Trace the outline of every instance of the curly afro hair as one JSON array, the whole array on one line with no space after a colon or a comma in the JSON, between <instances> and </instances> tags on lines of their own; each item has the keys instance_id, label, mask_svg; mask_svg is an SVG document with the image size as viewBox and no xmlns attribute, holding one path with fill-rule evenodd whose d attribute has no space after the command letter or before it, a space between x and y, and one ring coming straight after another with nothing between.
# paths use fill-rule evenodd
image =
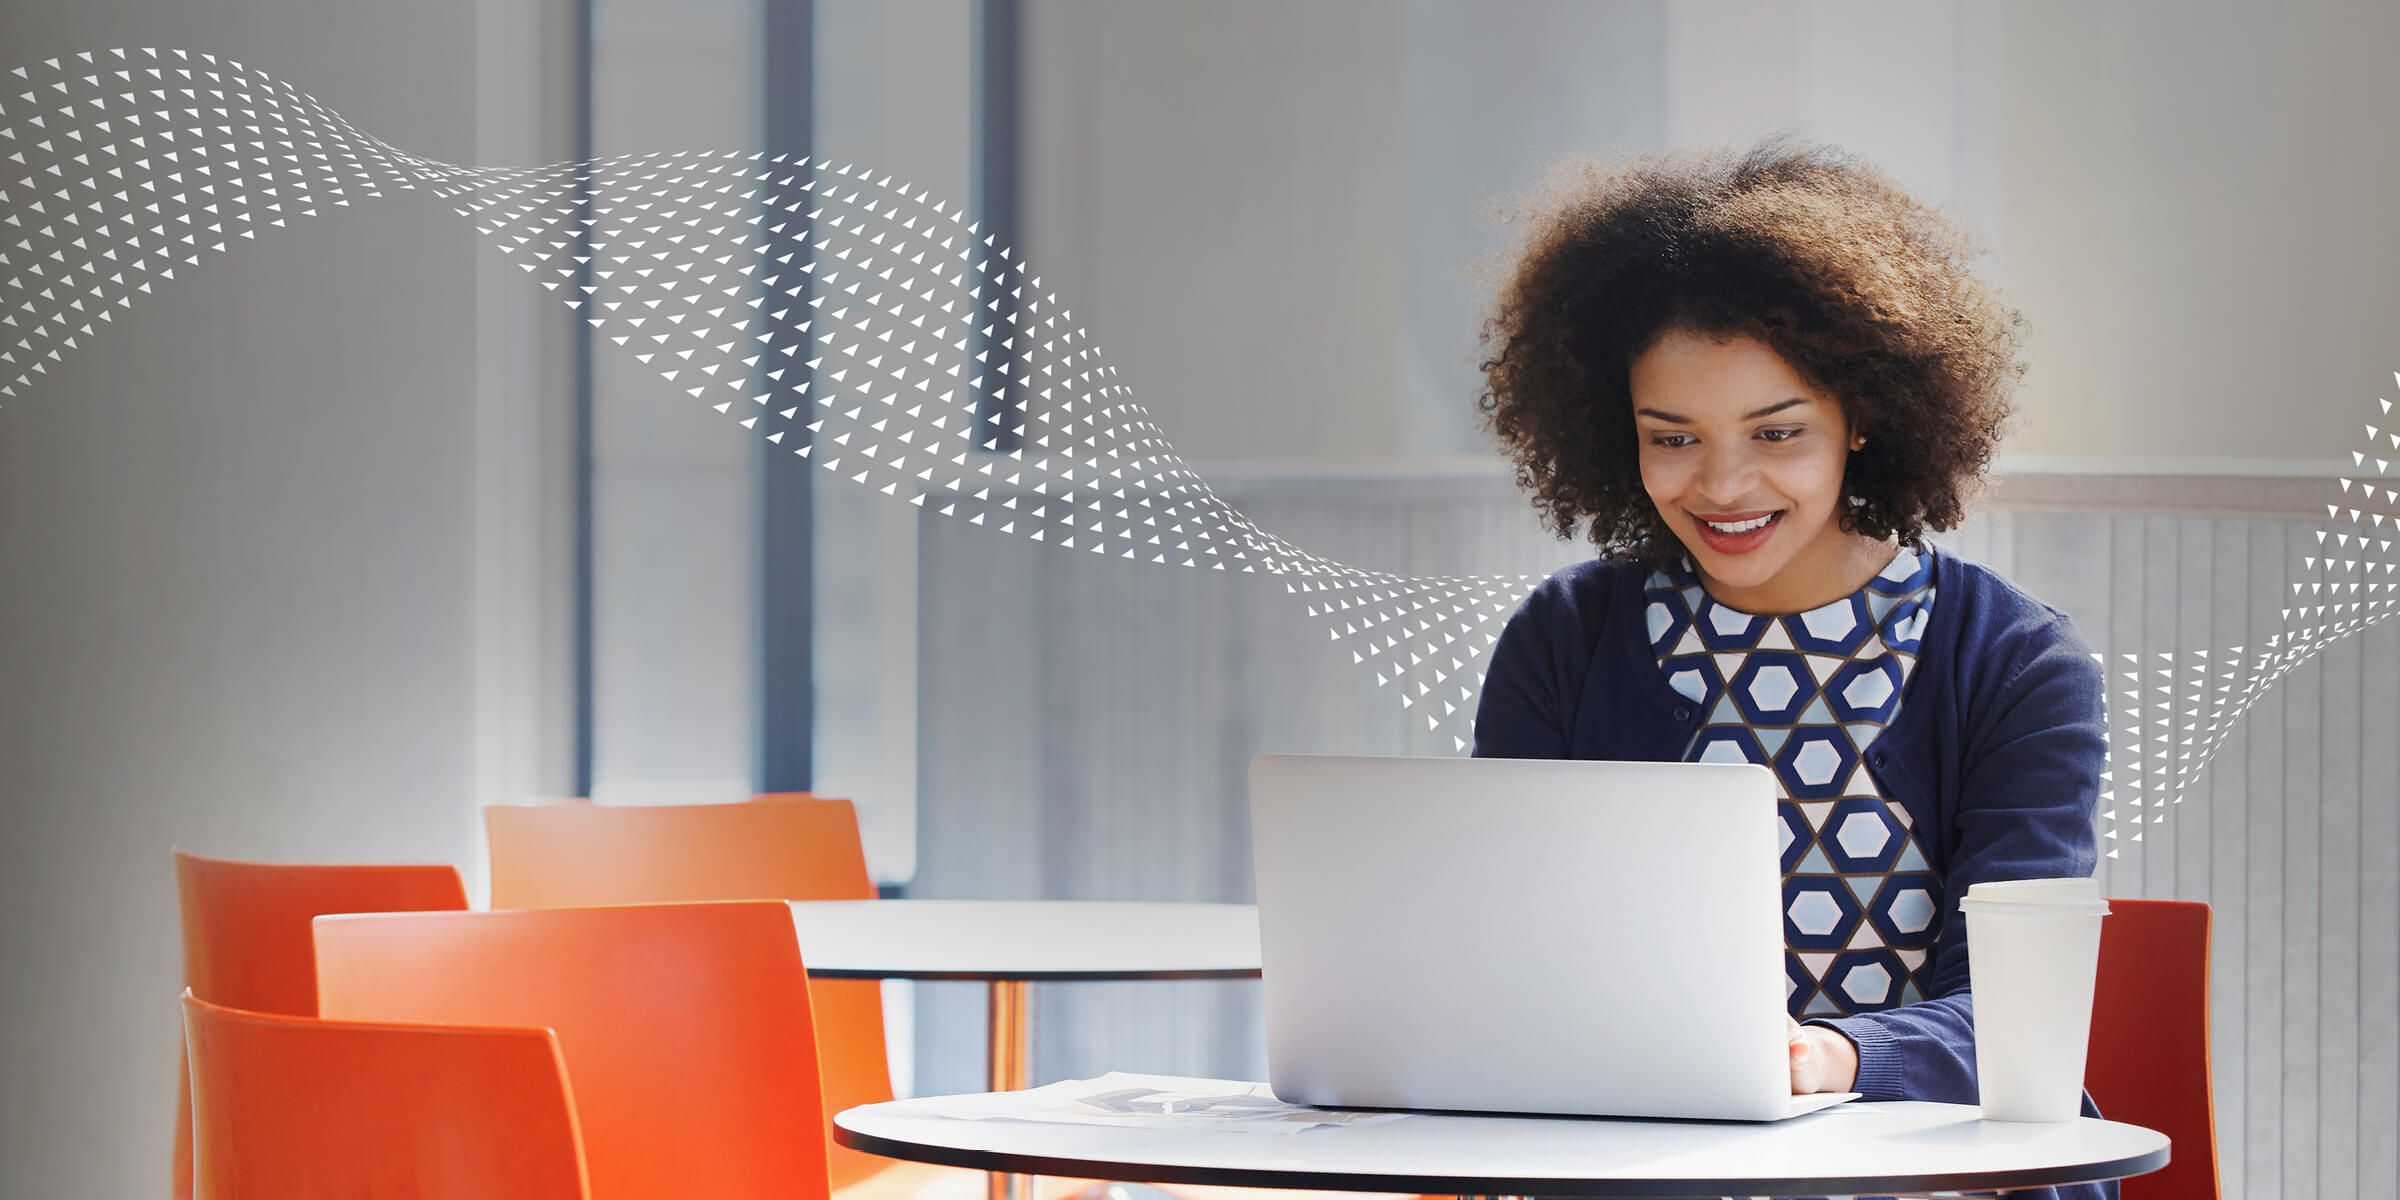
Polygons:
<instances>
[{"instance_id":1,"label":"curly afro hair","mask_svg":"<svg viewBox=\"0 0 2400 1200\"><path fill-rule=\"evenodd\" d=\"M1681 549L1642 486L1629 386L1629 365L1664 332L1755 337L1838 403L1867 446L1851 455L1837 512L1850 531L1916 546L1926 531L1956 526L1995 449L2010 412L2023 320L1967 269L1981 249L1972 237L1872 167L1832 148L1797 141L1786 131L1744 151L1631 155L1613 170L1581 155L1560 163L1506 221L1524 224L1481 336L1485 381L1476 408L1514 460L1516 477L1558 536L1572 539L1581 526L1606 557L1658 560Z\"/></svg>"}]
</instances>

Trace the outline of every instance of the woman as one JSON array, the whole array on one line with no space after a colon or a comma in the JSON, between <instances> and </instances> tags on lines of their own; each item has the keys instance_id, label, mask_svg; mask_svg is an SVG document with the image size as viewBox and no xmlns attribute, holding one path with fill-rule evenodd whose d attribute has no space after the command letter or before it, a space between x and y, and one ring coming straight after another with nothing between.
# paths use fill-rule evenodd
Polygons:
<instances>
[{"instance_id":1,"label":"woman","mask_svg":"<svg viewBox=\"0 0 2400 1200\"><path fill-rule=\"evenodd\" d=\"M1495 645L1476 716L1474 753L1481 756L1757 762L1780 782L1792 1091L1859 1091L1865 1100L1977 1101L1967 943L1957 899L1977 880L2091 875L2106 737L2102 673L2066 616L1923 537L1957 525L2008 416L2021 320L1969 273L1970 239L1875 170L1839 152L1778 137L1740 155L1638 156L1616 170L1572 162L1536 195L1527 234L1485 329L1483 413L1554 531L1589 536L1601 557L1554 574L1526 599ZM2024 1193L2078 1197L2116 1196L2112 1183Z\"/></svg>"}]
</instances>

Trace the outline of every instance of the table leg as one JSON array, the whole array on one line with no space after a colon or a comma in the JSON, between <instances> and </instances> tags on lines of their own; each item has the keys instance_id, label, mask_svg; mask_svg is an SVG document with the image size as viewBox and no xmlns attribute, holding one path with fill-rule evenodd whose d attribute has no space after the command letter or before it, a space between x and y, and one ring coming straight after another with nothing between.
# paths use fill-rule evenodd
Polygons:
<instances>
[{"instance_id":1,"label":"table leg","mask_svg":"<svg viewBox=\"0 0 2400 1200\"><path fill-rule=\"evenodd\" d=\"M988 1091L1020 1091L1028 1086L1030 1045L1027 1003L1028 983L1022 980L993 980L988 988L987 1077ZM1033 1177L994 1171L987 1176L987 1200L1031 1200Z\"/></svg>"}]
</instances>

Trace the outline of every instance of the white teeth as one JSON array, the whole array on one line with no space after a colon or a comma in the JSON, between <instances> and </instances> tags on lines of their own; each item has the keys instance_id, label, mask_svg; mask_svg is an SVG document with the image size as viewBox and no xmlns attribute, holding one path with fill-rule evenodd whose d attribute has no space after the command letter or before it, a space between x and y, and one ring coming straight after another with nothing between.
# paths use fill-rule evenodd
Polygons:
<instances>
[{"instance_id":1,"label":"white teeth","mask_svg":"<svg viewBox=\"0 0 2400 1200\"><path fill-rule=\"evenodd\" d=\"M1736 534L1748 532L1763 527L1777 514L1770 514L1742 522L1724 523L1704 521L1702 523L1721 533Z\"/></svg>"}]
</instances>

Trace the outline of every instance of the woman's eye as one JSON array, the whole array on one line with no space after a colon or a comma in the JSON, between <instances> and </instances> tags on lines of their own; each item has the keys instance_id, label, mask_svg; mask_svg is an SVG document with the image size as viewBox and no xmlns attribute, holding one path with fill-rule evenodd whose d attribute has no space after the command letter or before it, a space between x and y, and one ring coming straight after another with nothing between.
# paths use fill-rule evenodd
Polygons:
<instances>
[{"instance_id":1,"label":"woman's eye","mask_svg":"<svg viewBox=\"0 0 2400 1200\"><path fill-rule=\"evenodd\" d=\"M1799 435L1802 431L1796 428L1771 428L1761 430L1757 435L1768 442L1783 442Z\"/></svg>"},{"instance_id":2,"label":"woman's eye","mask_svg":"<svg viewBox=\"0 0 2400 1200\"><path fill-rule=\"evenodd\" d=\"M1667 433L1653 436L1651 444L1666 448L1677 448L1690 444L1692 440L1688 435L1677 433Z\"/></svg>"}]
</instances>

